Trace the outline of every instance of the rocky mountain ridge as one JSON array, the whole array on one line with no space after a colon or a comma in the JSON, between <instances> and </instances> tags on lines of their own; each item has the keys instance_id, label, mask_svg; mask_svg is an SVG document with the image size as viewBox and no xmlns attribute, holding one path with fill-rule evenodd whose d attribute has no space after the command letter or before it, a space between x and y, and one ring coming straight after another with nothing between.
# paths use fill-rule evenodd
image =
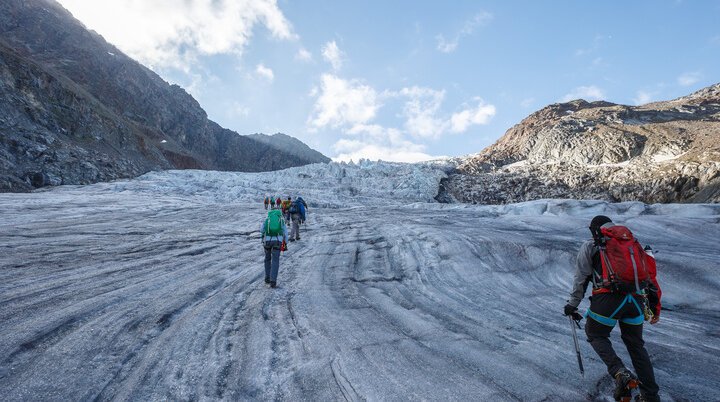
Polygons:
<instances>
[{"instance_id":1,"label":"rocky mountain ridge","mask_svg":"<svg viewBox=\"0 0 720 402\"><path fill-rule=\"evenodd\" d=\"M247 137L262 143L266 144L302 159L313 160L326 163L331 161L331 159L318 152L296 138L282 133L278 133L271 135L257 133L249 135Z\"/></svg>"},{"instance_id":2,"label":"rocky mountain ridge","mask_svg":"<svg viewBox=\"0 0 720 402\"><path fill-rule=\"evenodd\" d=\"M632 106L580 100L550 105L532 114L510 129L496 143L477 154L463 158L453 173L442 183L438 200L494 204L516 202L547 198L602 199L610 201L642 201L647 203L694 202L720 202L720 83L686 96L668 101Z\"/></svg>"},{"instance_id":3,"label":"rocky mountain ridge","mask_svg":"<svg viewBox=\"0 0 720 402\"><path fill-rule=\"evenodd\" d=\"M128 57L97 34L88 30L54 0L3 0L0 22L0 191L25 191L47 185L89 183L123 177L133 177L151 170L192 168L241 171L263 171L328 161L322 154L290 152L269 142L240 135L211 121L195 99L178 86L169 84L152 71Z\"/></svg>"}]
</instances>

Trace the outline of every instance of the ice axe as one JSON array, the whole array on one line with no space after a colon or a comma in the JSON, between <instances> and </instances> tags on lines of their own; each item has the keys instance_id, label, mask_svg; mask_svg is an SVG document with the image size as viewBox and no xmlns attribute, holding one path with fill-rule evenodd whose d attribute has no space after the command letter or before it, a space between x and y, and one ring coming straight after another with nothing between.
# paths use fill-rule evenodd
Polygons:
<instances>
[{"instance_id":1,"label":"ice axe","mask_svg":"<svg viewBox=\"0 0 720 402\"><path fill-rule=\"evenodd\" d=\"M580 328L579 322L574 319L572 315L569 315L570 322L573 336L575 349L579 367L580 372L583 378L584 376L584 370L580 352L578 340L576 332L575 325L576 325Z\"/></svg>"}]
</instances>

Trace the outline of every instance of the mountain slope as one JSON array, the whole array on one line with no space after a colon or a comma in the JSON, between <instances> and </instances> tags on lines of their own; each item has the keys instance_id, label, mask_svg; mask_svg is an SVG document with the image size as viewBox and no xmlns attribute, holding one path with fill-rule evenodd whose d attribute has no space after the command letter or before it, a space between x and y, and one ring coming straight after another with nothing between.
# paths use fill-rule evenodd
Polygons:
<instances>
[{"instance_id":1,"label":"mountain slope","mask_svg":"<svg viewBox=\"0 0 720 402\"><path fill-rule=\"evenodd\" d=\"M318 162L329 162L332 160L324 156L324 155L308 146L301 141L295 138L282 133L277 133L273 135L257 134L248 135L248 137L255 140L271 146L289 154L294 155L300 158L307 159L318 160Z\"/></svg>"},{"instance_id":2,"label":"mountain slope","mask_svg":"<svg viewBox=\"0 0 720 402\"><path fill-rule=\"evenodd\" d=\"M79 184L138 174L156 169L179 168L199 168L225 170L262 171L325 161L325 157L314 155L309 158L276 150L264 143L223 128L210 120L196 101L180 87L168 84L156 74L125 55L94 32L89 31L57 3L50 0L5 0L0 18L0 63L3 67L0 85L0 97L7 100L0 110L0 158L0 191L20 191L46 184ZM44 146L56 155L48 159L34 158Z\"/></svg>"},{"instance_id":3,"label":"mountain slope","mask_svg":"<svg viewBox=\"0 0 720 402\"><path fill-rule=\"evenodd\" d=\"M439 199L481 203L505 203L544 198L602 199L611 201L676 202L720 202L720 83L684 97L635 107L604 102L588 102L581 100L551 105L532 114L511 129L498 141L478 154L467 157L457 168L457 172L444 181Z\"/></svg>"}]
</instances>

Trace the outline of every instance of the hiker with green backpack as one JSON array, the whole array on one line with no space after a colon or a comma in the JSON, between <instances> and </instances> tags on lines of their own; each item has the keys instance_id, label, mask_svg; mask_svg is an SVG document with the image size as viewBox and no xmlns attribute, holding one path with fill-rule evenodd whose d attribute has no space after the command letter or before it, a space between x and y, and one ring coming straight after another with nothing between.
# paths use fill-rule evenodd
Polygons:
<instances>
[{"instance_id":1,"label":"hiker with green backpack","mask_svg":"<svg viewBox=\"0 0 720 402\"><path fill-rule=\"evenodd\" d=\"M279 269L279 265L280 251L287 251L287 233L285 221L282 216L282 212L276 208L268 212L267 217L263 222L261 230L262 236L262 242L265 252L265 258L264 262L265 270L265 282L270 284L272 288L276 288L277 277Z\"/></svg>"}]
</instances>

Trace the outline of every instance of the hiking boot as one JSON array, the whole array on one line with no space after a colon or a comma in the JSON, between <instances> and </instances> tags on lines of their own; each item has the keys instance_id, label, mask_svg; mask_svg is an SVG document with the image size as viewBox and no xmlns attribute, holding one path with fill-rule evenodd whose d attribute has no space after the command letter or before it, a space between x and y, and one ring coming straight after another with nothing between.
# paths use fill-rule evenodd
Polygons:
<instances>
[{"instance_id":1,"label":"hiking boot","mask_svg":"<svg viewBox=\"0 0 720 402\"><path fill-rule=\"evenodd\" d=\"M265 277L264 281L266 282L264 283L270 283L270 279L269 277Z\"/></svg>"},{"instance_id":2,"label":"hiking boot","mask_svg":"<svg viewBox=\"0 0 720 402\"><path fill-rule=\"evenodd\" d=\"M632 397L632 389L636 388L639 384L637 377L626 368L621 368L615 375L616 382L616 386L613 393L613 396L616 401L624 401L629 402Z\"/></svg>"},{"instance_id":3,"label":"hiking boot","mask_svg":"<svg viewBox=\"0 0 720 402\"><path fill-rule=\"evenodd\" d=\"M641 393L637 395L636 395L634 400L637 402L659 402L660 400L658 396L657 395L651 396L646 395L642 393Z\"/></svg>"},{"instance_id":4,"label":"hiking boot","mask_svg":"<svg viewBox=\"0 0 720 402\"><path fill-rule=\"evenodd\" d=\"M275 288L276 286L276 282L274 281L270 281L270 286L271 288Z\"/></svg>"},{"instance_id":5,"label":"hiking boot","mask_svg":"<svg viewBox=\"0 0 720 402\"><path fill-rule=\"evenodd\" d=\"M290 242L294 242L296 240L294 238L290 238L289 240Z\"/></svg>"},{"instance_id":6,"label":"hiking boot","mask_svg":"<svg viewBox=\"0 0 720 402\"><path fill-rule=\"evenodd\" d=\"M300 238L301 237L297 236L296 240L300 240Z\"/></svg>"}]
</instances>

